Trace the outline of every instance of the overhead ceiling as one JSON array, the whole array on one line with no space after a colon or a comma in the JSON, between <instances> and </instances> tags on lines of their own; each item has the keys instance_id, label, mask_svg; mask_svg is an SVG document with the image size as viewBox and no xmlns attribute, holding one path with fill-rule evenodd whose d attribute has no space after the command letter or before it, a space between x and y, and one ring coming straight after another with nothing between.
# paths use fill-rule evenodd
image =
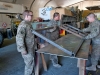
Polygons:
<instances>
[{"instance_id":1,"label":"overhead ceiling","mask_svg":"<svg viewBox=\"0 0 100 75\"><path fill-rule=\"evenodd\" d=\"M53 0L51 1L55 1L55 3L59 6L66 6L79 2L84 0ZM25 6L30 5L31 5L31 4L33 0L0 0L0 1L13 3L22 4L27 5ZM46 2L50 0L34 0L37 1L45 1Z\"/></svg>"},{"instance_id":2,"label":"overhead ceiling","mask_svg":"<svg viewBox=\"0 0 100 75\"><path fill-rule=\"evenodd\" d=\"M54 0L57 4L59 6L63 6L63 7L74 4L81 1L85 1L83 0Z\"/></svg>"}]
</instances>

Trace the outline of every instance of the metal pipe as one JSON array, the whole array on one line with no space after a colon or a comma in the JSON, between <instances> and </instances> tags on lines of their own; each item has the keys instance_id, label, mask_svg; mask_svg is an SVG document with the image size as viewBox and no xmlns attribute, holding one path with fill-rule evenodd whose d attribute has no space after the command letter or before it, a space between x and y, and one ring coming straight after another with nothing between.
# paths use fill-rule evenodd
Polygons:
<instances>
[{"instance_id":1,"label":"metal pipe","mask_svg":"<svg viewBox=\"0 0 100 75\"><path fill-rule=\"evenodd\" d=\"M83 32L79 29L68 24L64 24L63 27L64 25L73 29L77 31L80 35L84 36L87 35L87 34Z\"/></svg>"},{"instance_id":2,"label":"metal pipe","mask_svg":"<svg viewBox=\"0 0 100 75\"><path fill-rule=\"evenodd\" d=\"M36 35L49 43L61 50L71 56L75 55L74 54L74 53L62 47L56 43L50 40L44 36L34 30L31 32Z\"/></svg>"},{"instance_id":3,"label":"metal pipe","mask_svg":"<svg viewBox=\"0 0 100 75\"><path fill-rule=\"evenodd\" d=\"M82 39L80 43L75 49L74 51L75 55L76 56L80 49L85 40Z\"/></svg>"},{"instance_id":4,"label":"metal pipe","mask_svg":"<svg viewBox=\"0 0 100 75\"><path fill-rule=\"evenodd\" d=\"M79 31L81 30L77 28L67 24L65 25L67 26L74 29L78 31Z\"/></svg>"},{"instance_id":5,"label":"metal pipe","mask_svg":"<svg viewBox=\"0 0 100 75\"><path fill-rule=\"evenodd\" d=\"M34 30L39 31L51 29L55 27L49 27L45 28L36 29Z\"/></svg>"}]
</instances>

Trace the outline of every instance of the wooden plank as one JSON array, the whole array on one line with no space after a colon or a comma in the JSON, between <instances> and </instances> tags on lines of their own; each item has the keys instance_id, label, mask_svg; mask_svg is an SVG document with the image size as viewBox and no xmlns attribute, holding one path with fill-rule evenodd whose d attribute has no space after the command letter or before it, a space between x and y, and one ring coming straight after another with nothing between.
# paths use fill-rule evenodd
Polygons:
<instances>
[{"instance_id":1,"label":"wooden plank","mask_svg":"<svg viewBox=\"0 0 100 75\"><path fill-rule=\"evenodd\" d=\"M45 71L47 71L47 67L45 59L43 54L41 52L41 56L43 65Z\"/></svg>"},{"instance_id":2,"label":"wooden plank","mask_svg":"<svg viewBox=\"0 0 100 75\"><path fill-rule=\"evenodd\" d=\"M77 66L78 68L79 66L79 75L85 75L85 66L86 60L82 59L78 59Z\"/></svg>"}]
</instances>

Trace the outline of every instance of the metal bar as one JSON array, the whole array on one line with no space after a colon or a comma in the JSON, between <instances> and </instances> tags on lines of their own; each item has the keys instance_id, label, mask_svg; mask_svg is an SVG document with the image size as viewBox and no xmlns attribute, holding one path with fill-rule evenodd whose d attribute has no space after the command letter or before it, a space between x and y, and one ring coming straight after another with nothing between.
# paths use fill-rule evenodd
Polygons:
<instances>
[{"instance_id":1,"label":"metal bar","mask_svg":"<svg viewBox=\"0 0 100 75\"><path fill-rule=\"evenodd\" d=\"M54 27L49 27L45 28L36 29L34 30L39 31L51 29Z\"/></svg>"},{"instance_id":2,"label":"metal bar","mask_svg":"<svg viewBox=\"0 0 100 75\"><path fill-rule=\"evenodd\" d=\"M73 32L78 34L78 32L70 28L68 28L69 30ZM68 27L63 27L66 28Z\"/></svg>"},{"instance_id":3,"label":"metal bar","mask_svg":"<svg viewBox=\"0 0 100 75\"><path fill-rule=\"evenodd\" d=\"M78 37L83 38L82 36L71 31L65 28L60 26L60 28L68 32L73 34L74 35Z\"/></svg>"},{"instance_id":4,"label":"metal bar","mask_svg":"<svg viewBox=\"0 0 100 75\"><path fill-rule=\"evenodd\" d=\"M81 30L68 24L65 24L65 25L78 31L79 31Z\"/></svg>"},{"instance_id":5,"label":"metal bar","mask_svg":"<svg viewBox=\"0 0 100 75\"><path fill-rule=\"evenodd\" d=\"M76 56L79 51L81 47L84 42L84 40L81 40L80 44L76 47L74 52L75 56Z\"/></svg>"},{"instance_id":6,"label":"metal bar","mask_svg":"<svg viewBox=\"0 0 100 75\"><path fill-rule=\"evenodd\" d=\"M36 35L44 40L48 42L59 49L71 56L75 55L74 54L74 53L62 47L56 43L50 40L39 33L33 30L32 33Z\"/></svg>"}]
</instances>

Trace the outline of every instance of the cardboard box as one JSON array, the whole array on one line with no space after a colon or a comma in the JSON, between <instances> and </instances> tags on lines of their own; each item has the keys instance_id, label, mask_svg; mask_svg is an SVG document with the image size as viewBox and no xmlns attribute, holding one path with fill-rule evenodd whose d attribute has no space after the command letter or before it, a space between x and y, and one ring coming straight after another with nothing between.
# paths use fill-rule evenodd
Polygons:
<instances>
[{"instance_id":1,"label":"cardboard box","mask_svg":"<svg viewBox=\"0 0 100 75\"><path fill-rule=\"evenodd\" d=\"M61 14L66 15L72 16L72 15L71 11L66 9L67 8L56 8L58 9L54 9L50 11L50 15L52 20L53 19L53 15L56 11L57 12L61 15L59 16L63 15ZM60 17L60 18L61 18L62 17Z\"/></svg>"}]
</instances>

